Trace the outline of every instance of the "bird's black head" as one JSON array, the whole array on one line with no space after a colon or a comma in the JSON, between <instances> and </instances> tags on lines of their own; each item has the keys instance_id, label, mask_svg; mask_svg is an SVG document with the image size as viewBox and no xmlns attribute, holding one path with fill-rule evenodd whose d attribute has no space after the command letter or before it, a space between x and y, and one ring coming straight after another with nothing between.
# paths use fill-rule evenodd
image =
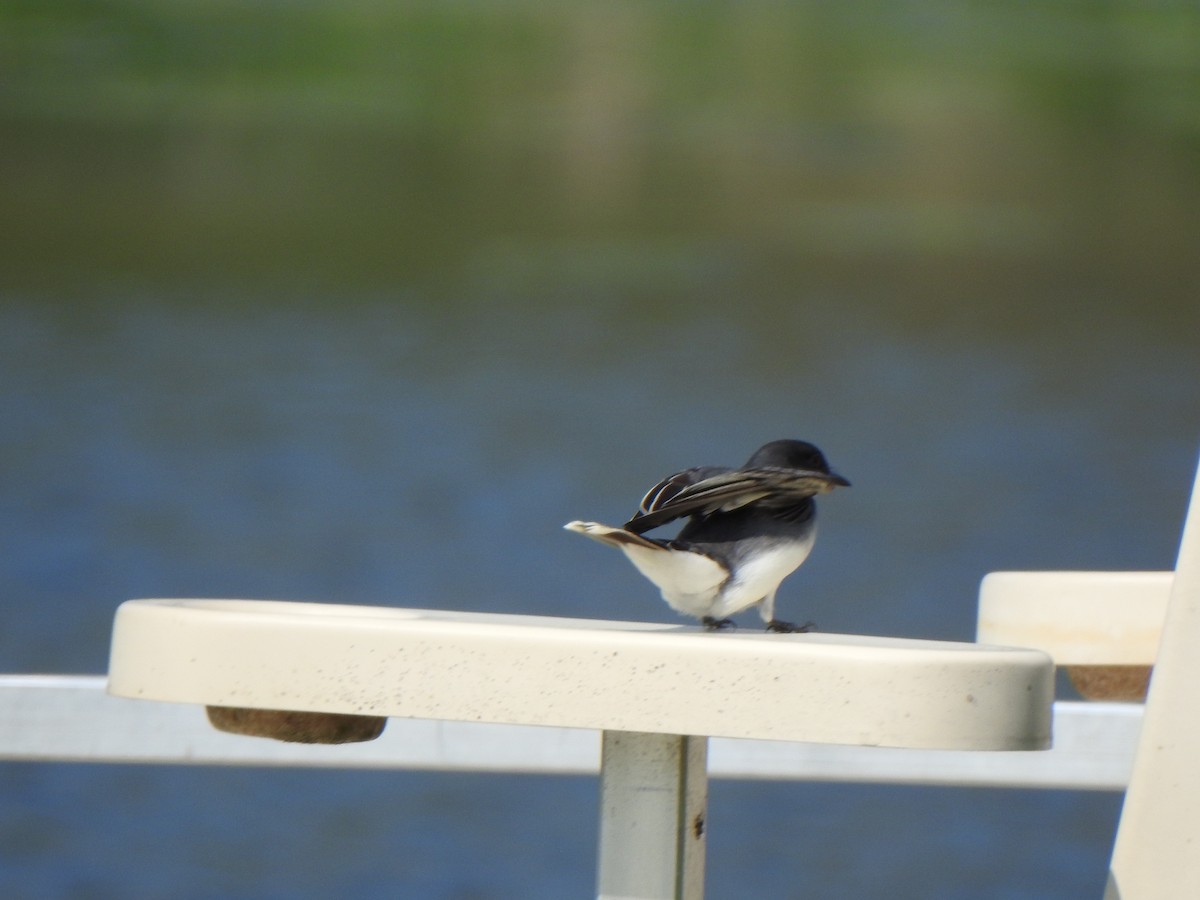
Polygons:
<instances>
[{"instance_id":1,"label":"bird's black head","mask_svg":"<svg viewBox=\"0 0 1200 900\"><path fill-rule=\"evenodd\" d=\"M795 469L823 473L829 475L832 483L843 486L849 486L849 481L832 472L822 452L814 445L804 441L783 439L770 442L762 446L751 456L746 465L747 468L766 467Z\"/></svg>"}]
</instances>

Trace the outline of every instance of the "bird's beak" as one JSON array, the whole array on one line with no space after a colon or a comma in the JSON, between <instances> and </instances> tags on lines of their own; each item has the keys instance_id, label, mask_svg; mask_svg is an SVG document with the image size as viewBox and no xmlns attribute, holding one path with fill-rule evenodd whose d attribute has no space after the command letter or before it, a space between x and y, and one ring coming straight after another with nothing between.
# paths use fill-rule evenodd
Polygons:
<instances>
[{"instance_id":1,"label":"bird's beak","mask_svg":"<svg viewBox=\"0 0 1200 900\"><path fill-rule=\"evenodd\" d=\"M804 470L797 473L797 478L795 486L798 490L810 495L830 493L837 487L847 487L851 485L849 481L836 473L812 470Z\"/></svg>"}]
</instances>

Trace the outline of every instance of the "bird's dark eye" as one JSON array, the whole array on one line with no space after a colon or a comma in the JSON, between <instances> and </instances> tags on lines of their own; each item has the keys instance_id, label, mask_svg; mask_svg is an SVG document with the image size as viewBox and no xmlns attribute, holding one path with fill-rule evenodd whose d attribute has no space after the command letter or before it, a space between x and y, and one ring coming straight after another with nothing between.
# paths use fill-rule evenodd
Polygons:
<instances>
[{"instance_id":1,"label":"bird's dark eye","mask_svg":"<svg viewBox=\"0 0 1200 900\"><path fill-rule=\"evenodd\" d=\"M810 450L799 452L793 459L793 464L795 468L801 469L822 470L826 468L826 464L821 454Z\"/></svg>"}]
</instances>

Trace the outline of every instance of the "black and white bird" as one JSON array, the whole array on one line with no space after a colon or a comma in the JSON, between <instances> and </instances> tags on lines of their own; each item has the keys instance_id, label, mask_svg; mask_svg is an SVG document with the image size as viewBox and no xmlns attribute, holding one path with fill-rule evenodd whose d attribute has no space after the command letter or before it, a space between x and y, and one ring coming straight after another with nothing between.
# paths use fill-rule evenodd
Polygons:
<instances>
[{"instance_id":1,"label":"black and white bird","mask_svg":"<svg viewBox=\"0 0 1200 900\"><path fill-rule=\"evenodd\" d=\"M666 477L646 493L636 514L620 529L594 522L572 521L563 527L622 550L638 570L659 588L667 604L678 612L698 617L709 631L733 626L731 617L756 605L770 632L806 631L811 625L797 626L774 617L775 595L782 581L805 561L812 548L816 534L814 496L850 484L846 479L832 472L822 452L812 444L796 440L776 440L761 446L741 468L706 466L691 468ZM674 539L648 538L644 533L686 516L687 521Z\"/></svg>"}]
</instances>

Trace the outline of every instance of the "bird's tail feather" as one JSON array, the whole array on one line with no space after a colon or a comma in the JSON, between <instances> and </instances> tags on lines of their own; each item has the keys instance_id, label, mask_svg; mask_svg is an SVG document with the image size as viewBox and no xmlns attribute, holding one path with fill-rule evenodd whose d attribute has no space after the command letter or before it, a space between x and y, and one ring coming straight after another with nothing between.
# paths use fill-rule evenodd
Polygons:
<instances>
[{"instance_id":1,"label":"bird's tail feather","mask_svg":"<svg viewBox=\"0 0 1200 900\"><path fill-rule=\"evenodd\" d=\"M633 545L651 549L661 550L665 548L661 543L630 532L624 529L605 525L600 523L575 520L564 525L564 529L582 534L607 545L619 548L626 545Z\"/></svg>"}]
</instances>

